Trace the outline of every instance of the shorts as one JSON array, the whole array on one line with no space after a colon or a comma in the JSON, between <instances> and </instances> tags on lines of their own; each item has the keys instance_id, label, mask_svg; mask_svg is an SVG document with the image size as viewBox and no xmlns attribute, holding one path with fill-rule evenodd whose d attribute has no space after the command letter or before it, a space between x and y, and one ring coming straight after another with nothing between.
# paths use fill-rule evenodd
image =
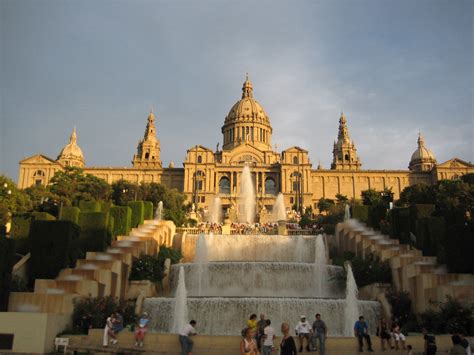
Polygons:
<instances>
[{"instance_id":1,"label":"shorts","mask_svg":"<svg viewBox=\"0 0 474 355\"><path fill-rule=\"evenodd\" d=\"M393 334L395 341L405 341L405 336L401 333L393 333Z\"/></svg>"}]
</instances>

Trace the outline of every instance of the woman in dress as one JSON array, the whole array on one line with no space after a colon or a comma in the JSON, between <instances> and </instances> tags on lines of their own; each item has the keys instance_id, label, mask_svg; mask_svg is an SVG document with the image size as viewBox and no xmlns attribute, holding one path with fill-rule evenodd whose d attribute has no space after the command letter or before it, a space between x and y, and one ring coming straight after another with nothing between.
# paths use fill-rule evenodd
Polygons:
<instances>
[{"instance_id":1,"label":"woman in dress","mask_svg":"<svg viewBox=\"0 0 474 355\"><path fill-rule=\"evenodd\" d=\"M297 351L296 344L293 338L289 333L289 324L287 323L282 323L281 328L281 329L283 336L280 345L280 355L297 355Z\"/></svg>"},{"instance_id":2,"label":"woman in dress","mask_svg":"<svg viewBox=\"0 0 474 355\"><path fill-rule=\"evenodd\" d=\"M244 337L243 338L240 344L240 354L243 355L259 355L259 350L258 352L257 344L255 338L256 332L250 328L246 328Z\"/></svg>"}]
</instances>

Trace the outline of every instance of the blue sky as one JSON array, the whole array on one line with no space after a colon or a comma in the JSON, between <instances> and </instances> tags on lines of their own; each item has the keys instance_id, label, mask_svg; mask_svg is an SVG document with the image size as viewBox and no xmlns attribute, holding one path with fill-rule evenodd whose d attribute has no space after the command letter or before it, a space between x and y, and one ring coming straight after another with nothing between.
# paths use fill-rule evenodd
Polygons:
<instances>
[{"instance_id":1,"label":"blue sky","mask_svg":"<svg viewBox=\"0 0 474 355\"><path fill-rule=\"evenodd\" d=\"M474 161L473 86L473 0L429 0L225 1L156 1L84 0L80 1L0 0L0 172L17 179L18 160L39 153L55 158L67 142L73 126L77 126L79 142L88 166L129 166L139 140L143 135L149 108L154 107L164 166L172 160L180 167L188 148L200 144L213 149L222 139L220 129L231 106L239 99L246 71L254 85L254 95L269 115L274 130L273 140L281 150L297 144L308 150L314 167L320 162L328 169L332 158L332 142L336 138L340 111L346 112L351 137L355 141L364 169L406 169L420 129L439 163L453 157Z\"/></svg>"}]
</instances>

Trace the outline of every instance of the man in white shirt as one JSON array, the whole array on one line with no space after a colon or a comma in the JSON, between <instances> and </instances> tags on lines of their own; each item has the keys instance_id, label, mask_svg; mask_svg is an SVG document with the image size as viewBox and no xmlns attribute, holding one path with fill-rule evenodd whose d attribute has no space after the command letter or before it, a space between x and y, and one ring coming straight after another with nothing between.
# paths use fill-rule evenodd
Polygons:
<instances>
[{"instance_id":1,"label":"man in white shirt","mask_svg":"<svg viewBox=\"0 0 474 355\"><path fill-rule=\"evenodd\" d=\"M304 339L306 338L306 343L307 345L305 350L310 351L309 343L312 331L311 325L309 323L306 319L305 315L300 316L300 320L295 328L296 335L298 336L300 348L299 347L299 352L302 352L303 350Z\"/></svg>"},{"instance_id":2,"label":"man in white shirt","mask_svg":"<svg viewBox=\"0 0 474 355\"><path fill-rule=\"evenodd\" d=\"M271 328L271 323L270 319L266 319L266 325L264 329L264 332L263 339L264 337L262 349L263 351L263 355L271 355L273 347L273 341L275 337L275 331L272 326Z\"/></svg>"},{"instance_id":3,"label":"man in white shirt","mask_svg":"<svg viewBox=\"0 0 474 355\"><path fill-rule=\"evenodd\" d=\"M193 341L189 338L197 334L194 327L196 325L196 321L191 319L190 323L185 325L182 329L179 335L179 339L181 347L181 355L192 355Z\"/></svg>"}]
</instances>

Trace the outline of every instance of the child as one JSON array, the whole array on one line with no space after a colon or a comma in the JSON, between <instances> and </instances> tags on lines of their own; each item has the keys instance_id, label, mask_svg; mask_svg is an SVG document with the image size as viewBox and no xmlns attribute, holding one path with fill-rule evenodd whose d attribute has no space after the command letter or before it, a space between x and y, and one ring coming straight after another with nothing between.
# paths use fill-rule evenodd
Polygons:
<instances>
[{"instance_id":1,"label":"child","mask_svg":"<svg viewBox=\"0 0 474 355\"><path fill-rule=\"evenodd\" d=\"M149 321L148 314L144 312L141 317L138 321L138 326L136 331L135 332L135 346L138 346L143 347L143 341L146 333L148 329L148 325Z\"/></svg>"},{"instance_id":2,"label":"child","mask_svg":"<svg viewBox=\"0 0 474 355\"><path fill-rule=\"evenodd\" d=\"M405 349L405 337L401 332L399 324L395 322L392 326L392 330L395 341L395 349L398 350L399 348L399 343L400 341L402 346L401 349Z\"/></svg>"},{"instance_id":3,"label":"child","mask_svg":"<svg viewBox=\"0 0 474 355\"><path fill-rule=\"evenodd\" d=\"M110 317L107 318L106 323L104 330L103 341L103 345L104 347L108 346L110 336L110 342L114 345L118 343L116 336L113 329L114 325L115 317L115 312L113 312Z\"/></svg>"},{"instance_id":4,"label":"child","mask_svg":"<svg viewBox=\"0 0 474 355\"><path fill-rule=\"evenodd\" d=\"M411 345L407 345L406 347L407 353L406 351L406 355L413 355L412 347Z\"/></svg>"}]
</instances>

